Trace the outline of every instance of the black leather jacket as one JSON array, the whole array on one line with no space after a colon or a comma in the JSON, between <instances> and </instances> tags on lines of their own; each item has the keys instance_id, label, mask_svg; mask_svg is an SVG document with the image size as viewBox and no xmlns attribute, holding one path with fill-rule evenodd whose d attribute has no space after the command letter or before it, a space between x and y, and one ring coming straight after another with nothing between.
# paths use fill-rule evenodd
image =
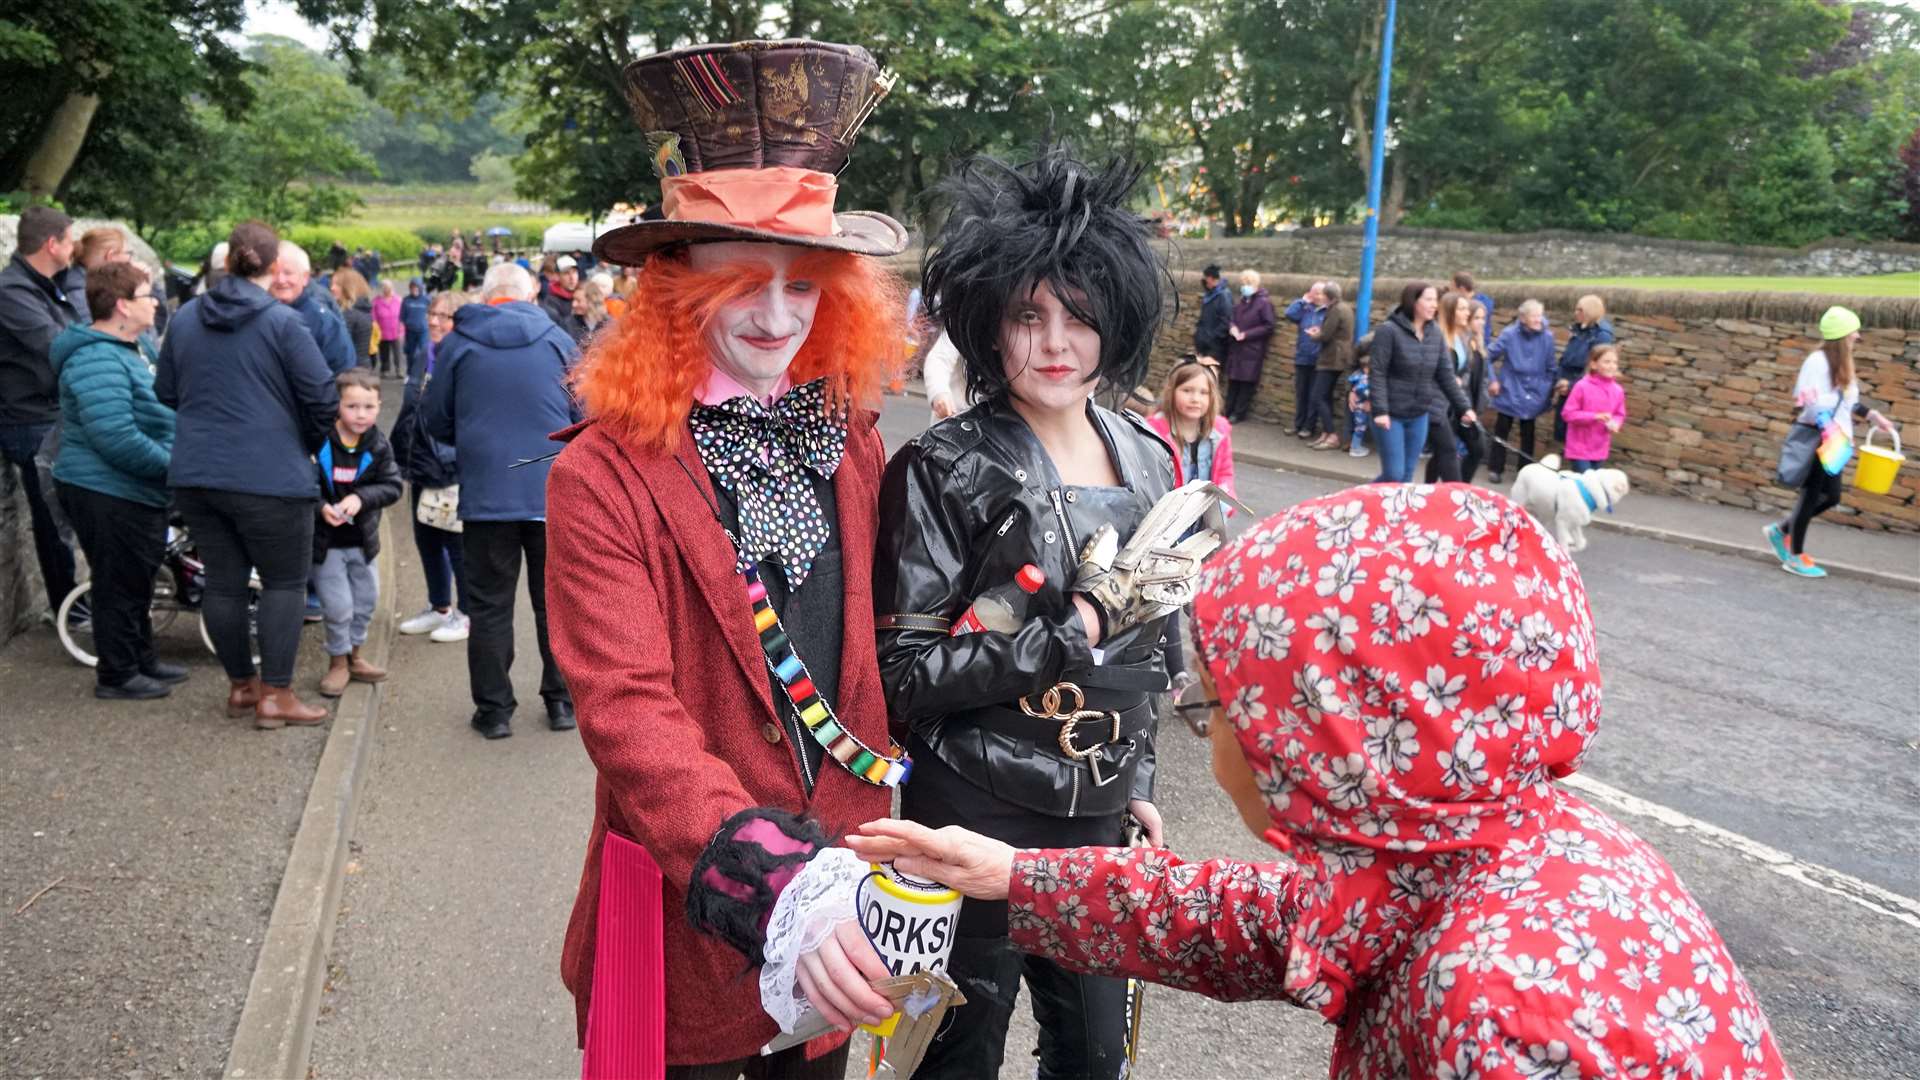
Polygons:
<instances>
[{"instance_id":1,"label":"black leather jacket","mask_svg":"<svg viewBox=\"0 0 1920 1080\"><path fill-rule=\"evenodd\" d=\"M1047 817L1118 815L1130 798L1151 799L1154 767L1152 691L1166 688L1162 619L1104 642L1099 663L1067 594L1082 544L1097 526L1111 520L1124 541L1173 482L1171 450L1138 419L1089 404L1090 416L1107 443L1122 484L1116 488L1066 486L1026 422L1002 400L990 400L930 428L899 451L888 465L882 489L874 581L879 664L895 733L917 758L929 754L997 798ZM1013 579L1030 562L1047 575L1021 630L1011 635L988 632L949 637L946 628L984 591ZM1086 688L1087 708L1107 715L1073 725L1076 749L1100 744L1098 753L1075 761L1059 746L1062 723L1025 716L1017 705L1065 680ZM1124 737L1109 742L1115 713L1121 717Z\"/></svg>"}]
</instances>

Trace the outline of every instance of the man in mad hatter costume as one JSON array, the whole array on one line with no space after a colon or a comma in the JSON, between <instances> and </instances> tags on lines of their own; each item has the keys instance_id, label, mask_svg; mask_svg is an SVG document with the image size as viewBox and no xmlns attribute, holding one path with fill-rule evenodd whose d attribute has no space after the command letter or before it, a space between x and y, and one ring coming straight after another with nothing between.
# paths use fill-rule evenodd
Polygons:
<instances>
[{"instance_id":1,"label":"man in mad hatter costume","mask_svg":"<svg viewBox=\"0 0 1920 1080\"><path fill-rule=\"evenodd\" d=\"M575 996L587 1076L842 1076L844 1035L760 1057L778 1029L749 970L761 966L776 901L841 830L889 811L889 793L911 766L889 742L876 661L870 575L884 450L869 407L900 360L899 289L869 257L904 250L906 231L879 213L834 213L835 176L888 82L863 48L797 41L698 46L639 59L624 71L634 115L654 146L665 218L616 228L594 244L601 260L642 268L628 314L601 334L577 370L576 387L587 421L567 431L548 484L551 646L572 690L584 744L598 771L593 829L561 963L564 981ZM848 909L794 948L794 998L839 1024L882 1019L892 1007L867 984L886 974Z\"/></svg>"}]
</instances>

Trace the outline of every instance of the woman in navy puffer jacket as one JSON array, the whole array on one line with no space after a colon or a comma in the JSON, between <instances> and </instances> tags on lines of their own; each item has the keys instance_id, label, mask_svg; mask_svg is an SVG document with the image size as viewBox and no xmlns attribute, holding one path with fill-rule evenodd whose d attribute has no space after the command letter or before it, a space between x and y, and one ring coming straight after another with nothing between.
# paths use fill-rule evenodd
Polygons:
<instances>
[{"instance_id":1,"label":"woman in navy puffer jacket","mask_svg":"<svg viewBox=\"0 0 1920 1080\"><path fill-rule=\"evenodd\" d=\"M280 247L277 235L261 222L237 225L228 242L227 275L174 316L155 372L157 397L177 410L178 433L168 481L207 566L208 581L201 614L231 682L227 708L230 716L252 715L261 729L324 722L327 711L298 701L290 688L302 621L319 491L318 474L310 456L323 444L339 410L333 375L300 314L265 291ZM256 619L261 661L257 670L250 640L248 602L249 568L260 576L262 590Z\"/></svg>"}]
</instances>

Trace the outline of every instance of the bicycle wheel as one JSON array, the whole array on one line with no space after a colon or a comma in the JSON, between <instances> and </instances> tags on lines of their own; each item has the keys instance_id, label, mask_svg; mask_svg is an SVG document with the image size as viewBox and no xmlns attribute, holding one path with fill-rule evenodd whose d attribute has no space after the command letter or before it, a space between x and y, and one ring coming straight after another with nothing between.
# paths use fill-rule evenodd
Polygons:
<instances>
[{"instance_id":1,"label":"bicycle wheel","mask_svg":"<svg viewBox=\"0 0 1920 1080\"><path fill-rule=\"evenodd\" d=\"M163 564L157 572L149 608L149 617L153 633L156 639L170 628L182 608L180 592L175 576L171 568Z\"/></svg>"},{"instance_id":2,"label":"bicycle wheel","mask_svg":"<svg viewBox=\"0 0 1920 1080\"><path fill-rule=\"evenodd\" d=\"M55 623L60 641L66 650L76 661L89 668L96 667L98 660L95 650L90 612L86 599L90 593L90 581L78 583L65 597L56 612Z\"/></svg>"}]
</instances>

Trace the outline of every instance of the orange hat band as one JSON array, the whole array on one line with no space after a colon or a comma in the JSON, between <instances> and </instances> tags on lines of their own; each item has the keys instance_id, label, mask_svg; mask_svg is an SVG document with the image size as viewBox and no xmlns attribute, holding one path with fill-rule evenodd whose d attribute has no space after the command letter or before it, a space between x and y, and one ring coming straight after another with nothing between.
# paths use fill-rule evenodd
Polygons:
<instances>
[{"instance_id":1,"label":"orange hat band","mask_svg":"<svg viewBox=\"0 0 1920 1080\"><path fill-rule=\"evenodd\" d=\"M665 177L661 180L663 212L667 220L731 225L805 237L829 237L837 235L833 214L837 183L831 174L801 168L780 166L754 169L727 169Z\"/></svg>"}]
</instances>

